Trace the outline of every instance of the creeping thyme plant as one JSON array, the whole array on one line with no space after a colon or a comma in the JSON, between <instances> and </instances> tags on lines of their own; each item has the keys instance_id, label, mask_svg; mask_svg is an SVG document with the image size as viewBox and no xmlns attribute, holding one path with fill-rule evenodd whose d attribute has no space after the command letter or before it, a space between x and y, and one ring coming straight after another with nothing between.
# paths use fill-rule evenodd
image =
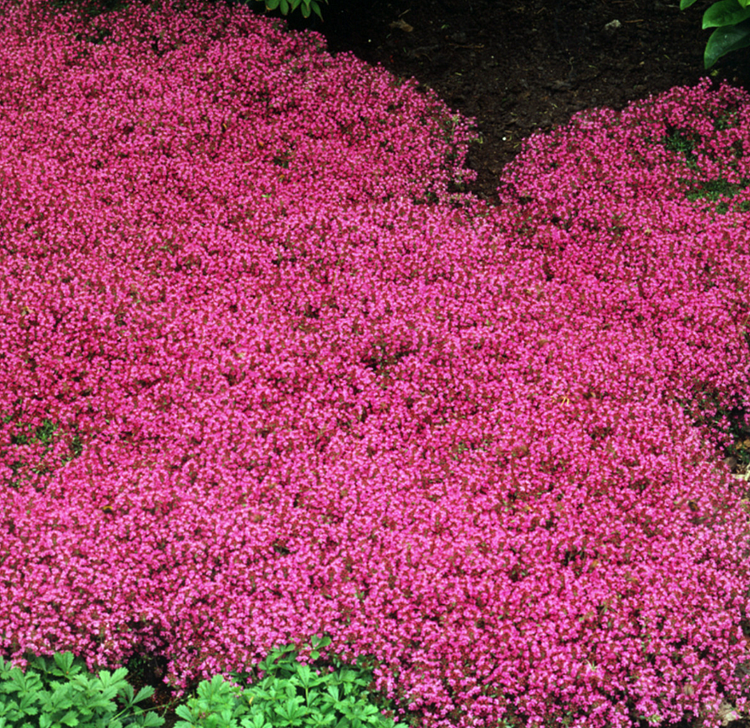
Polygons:
<instances>
[{"instance_id":1,"label":"creeping thyme plant","mask_svg":"<svg viewBox=\"0 0 750 728\"><path fill-rule=\"evenodd\" d=\"M190 0L134 5L93 19L34 0L0 0L0 651L23 669L27 656L71 651L90 667L117 669L134 654L157 654L169 662L166 679L179 693L216 676L247 675L279 645L296 644L302 664L311 658L308 635L329 634L331 654L371 660L375 690L428 728L554 724L598 728L674 722L695 715L715 726L726 704L741 713L748 697L746 617L749 588L747 494L721 462L750 407L750 225L750 97L735 88L700 83L614 111L589 111L550 135L534 135L500 180L500 205L494 208L464 192L470 124L429 93L345 54L331 57L316 33L294 33L241 7Z\"/></svg>"}]
</instances>

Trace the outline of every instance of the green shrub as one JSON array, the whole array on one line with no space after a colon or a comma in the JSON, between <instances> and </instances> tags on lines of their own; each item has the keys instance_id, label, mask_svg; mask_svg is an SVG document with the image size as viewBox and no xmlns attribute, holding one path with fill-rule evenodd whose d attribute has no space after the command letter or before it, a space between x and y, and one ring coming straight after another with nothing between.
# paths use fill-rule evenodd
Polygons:
<instances>
[{"instance_id":1,"label":"green shrub","mask_svg":"<svg viewBox=\"0 0 750 728\"><path fill-rule=\"evenodd\" d=\"M128 670L121 668L112 673L103 670L97 677L85 672L85 664L70 653L55 654L52 661L43 657L34 657L25 672L0 659L0 728L20 727L61 728L84 726L94 728L120 728L124 725L154 727L163 725L164 719L153 712L147 712L135 705L150 697L154 691L152 687L145 687L135 695L132 687L124 680ZM119 711L115 699L125 705Z\"/></svg>"},{"instance_id":2,"label":"green shrub","mask_svg":"<svg viewBox=\"0 0 750 728\"><path fill-rule=\"evenodd\" d=\"M332 657L333 671L319 674L308 665L297 662L294 644L271 652L256 668L264 673L264 678L243 689L238 683L254 679L249 673L231 673L232 682L225 681L220 674L197 685L197 694L176 708L176 728L326 728L408 728L381 714L368 691L373 672L363 667L364 658L358 658L356 667L344 666L338 658ZM0 658L0 728L122 728L126 726L158 727L165 723L165 718L140 706L154 694L153 686L144 687L135 694L132 686L126 682L127 668L101 672L95 676L87 672L85 663L70 652L49 657L32 657L25 672ZM330 645L330 637L312 638L312 661L321 657L317 648Z\"/></svg>"},{"instance_id":3,"label":"green shrub","mask_svg":"<svg viewBox=\"0 0 750 728\"><path fill-rule=\"evenodd\" d=\"M288 727L321 728L362 728L369 725L378 728L407 728L406 724L400 723L395 725L393 720L382 715L379 710L366 696L367 687L372 681L372 671L361 667L362 659L357 659L357 669L345 666L335 659L336 671L318 675L310 666L296 661L297 654L293 644L272 652L258 667L264 674L263 679L244 689L224 681L221 676L215 676L210 683L205 681L198 687L197 696L188 700L187 705L177 706L176 713L182 720L175 723L175 728L284 728ZM330 645L330 637L326 636L321 639L313 638L311 656L314 662L320 656L317 647ZM246 674L232 673L233 682L246 682L250 676Z\"/></svg>"}]
</instances>

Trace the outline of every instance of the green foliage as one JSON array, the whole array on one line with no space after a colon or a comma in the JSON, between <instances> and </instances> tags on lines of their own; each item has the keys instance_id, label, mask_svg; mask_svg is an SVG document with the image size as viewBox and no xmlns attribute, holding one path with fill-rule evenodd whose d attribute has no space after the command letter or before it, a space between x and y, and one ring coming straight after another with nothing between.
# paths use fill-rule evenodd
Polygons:
<instances>
[{"instance_id":1,"label":"green foliage","mask_svg":"<svg viewBox=\"0 0 750 728\"><path fill-rule=\"evenodd\" d=\"M195 695L176 708L176 728L365 728L407 728L407 724L399 723L381 713L383 709L393 716L391 701L380 699L369 689L373 679L372 670L363 666L367 658L358 658L356 667L345 666L336 656L329 656L325 665L315 667L297 662L295 645L272 651L251 673L231 673L231 683L219 675L199 683ZM0 728L122 728L126 726L158 727L166 723L164 718L142 706L155 693L152 686L143 687L136 695L126 680L128 668L119 668L113 673L102 671L96 676L86 671L85 663L70 652L49 657L32 657L25 672L0 658ZM320 659L319 647L327 647L332 640L327 636L312 639L312 666ZM412 712L408 723L413 726L418 718ZM238 683L255 682L244 690ZM263 672L263 680L255 680L258 671Z\"/></svg>"},{"instance_id":2,"label":"green foliage","mask_svg":"<svg viewBox=\"0 0 750 728\"><path fill-rule=\"evenodd\" d=\"M94 728L120 728L124 725L151 727L161 726L165 720L153 712L146 712L136 705L153 695L153 688L145 687L135 695L132 687L124 680L128 670L121 668L112 673L104 670L95 677L85 671L85 663L70 653L54 654L53 661L43 657L34 657L25 672L0 659L0 728L20 727L59 728L82 726ZM115 699L125 706L119 711Z\"/></svg>"},{"instance_id":3,"label":"green foliage","mask_svg":"<svg viewBox=\"0 0 750 728\"><path fill-rule=\"evenodd\" d=\"M703 15L703 29L715 28L707 43L704 53L704 67L709 68L721 57L733 51L750 46L750 0L720 0L709 7ZM693 5L696 0L681 0L679 7L683 10Z\"/></svg>"},{"instance_id":4,"label":"green foliage","mask_svg":"<svg viewBox=\"0 0 750 728\"><path fill-rule=\"evenodd\" d=\"M372 671L362 668L362 658L357 659L357 668L350 668L335 660L338 669L333 672L317 671L308 665L297 662L294 644L272 652L257 668L265 674L262 680L244 689L224 681L221 676L214 677L211 682L204 681L198 688L198 694L185 705L177 706L176 713L182 720L175 723L175 728L191 728L199 726L203 728L363 728L368 725L377 728L406 728L406 724L397 723L381 714L379 708L367 699L366 692L372 680ZM330 636L313 638L311 658L315 661L321 656L316 648L330 645ZM233 682L246 682L252 677L247 674L232 673Z\"/></svg>"},{"instance_id":5,"label":"green foliage","mask_svg":"<svg viewBox=\"0 0 750 728\"><path fill-rule=\"evenodd\" d=\"M280 11L282 15L286 16L298 9L304 18L310 18L312 11L322 20L321 6L318 0L254 0L260 2L264 2L267 11ZM252 0L239 0L245 4L249 4ZM324 1L328 4L328 0Z\"/></svg>"},{"instance_id":6,"label":"green foliage","mask_svg":"<svg viewBox=\"0 0 750 728\"><path fill-rule=\"evenodd\" d=\"M17 446L32 445L38 443L45 445L41 460L38 465L30 468L30 472L36 475L49 471L51 466L43 464L43 460L52 448L53 441L58 437L59 426L49 419L45 419L42 424L34 428L31 424L22 422L22 415L17 412L17 414L0 416L0 431L9 423L14 426L14 433L10 438L10 446ZM13 474L9 484L12 488L19 488L24 480L29 480L30 476L25 473L28 464L22 460L17 459L9 462L9 466ZM70 453L60 457L61 464L64 465L80 455L83 449L80 437L77 432L69 442ZM0 457L5 458L10 451L0 450Z\"/></svg>"},{"instance_id":7,"label":"green foliage","mask_svg":"<svg viewBox=\"0 0 750 728\"><path fill-rule=\"evenodd\" d=\"M729 182L724 176L714 179L706 179L699 181L692 181L678 178L677 181L686 183L685 196L691 201L703 199L716 203L715 209L718 214L724 214L731 209L746 212L750 207L750 202L744 200L738 204L730 202L736 195L750 186L750 178L743 177L737 182ZM700 171L697 155L693 152L701 141L700 135L692 131L669 127L667 135L660 140L666 149L676 154L681 154L687 167L695 171ZM725 117L720 117L714 120L714 125L717 130L729 128L736 120L732 115Z\"/></svg>"},{"instance_id":8,"label":"green foliage","mask_svg":"<svg viewBox=\"0 0 750 728\"><path fill-rule=\"evenodd\" d=\"M696 135L688 131L684 131L677 128L672 128L663 140L664 147L673 153L682 153L685 158L685 163L692 169L698 170L697 161L693 151L700 140Z\"/></svg>"},{"instance_id":9,"label":"green foliage","mask_svg":"<svg viewBox=\"0 0 750 728\"><path fill-rule=\"evenodd\" d=\"M700 184L693 185L686 193L687 198L692 201L699 199L706 199L710 201L719 203L716 207L717 212L721 214L726 213L730 208L728 202L720 201L722 197L730 200L737 194L750 186L750 178L742 178L739 183L731 183L724 178L720 178L715 180L710 180ZM748 201L744 201L736 208L740 211L746 212L748 208Z\"/></svg>"}]
</instances>

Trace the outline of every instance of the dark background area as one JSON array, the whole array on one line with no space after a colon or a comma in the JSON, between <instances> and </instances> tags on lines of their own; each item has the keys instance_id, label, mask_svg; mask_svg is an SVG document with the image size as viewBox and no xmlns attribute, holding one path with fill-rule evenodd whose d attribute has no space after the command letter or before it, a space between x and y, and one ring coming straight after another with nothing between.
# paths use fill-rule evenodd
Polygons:
<instances>
[{"instance_id":1,"label":"dark background area","mask_svg":"<svg viewBox=\"0 0 750 728\"><path fill-rule=\"evenodd\" d=\"M295 29L311 28L325 35L331 53L350 51L370 64L381 64L397 76L412 77L434 90L453 109L475 118L484 142L473 146L467 162L479 175L471 190L489 202L496 201L497 180L505 164L521 150L521 141L534 132L565 124L579 110L597 107L623 108L631 101L663 92L675 86L694 85L704 75L750 89L750 48L724 56L708 71L703 68L703 52L711 31L701 29L702 14L711 2L704 0L681 12L677 0L448 0L331 0L328 6L321 1L323 21L315 17L305 20L297 11L286 20ZM251 7L262 13L263 4L251 1ZM617 20L620 27L606 27Z\"/></svg>"}]
</instances>

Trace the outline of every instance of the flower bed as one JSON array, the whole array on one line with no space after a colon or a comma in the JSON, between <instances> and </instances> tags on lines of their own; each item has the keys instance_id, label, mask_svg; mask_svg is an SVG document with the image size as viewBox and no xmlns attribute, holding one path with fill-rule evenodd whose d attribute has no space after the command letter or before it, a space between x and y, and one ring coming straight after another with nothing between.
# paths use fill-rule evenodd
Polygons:
<instances>
[{"instance_id":1,"label":"flower bed","mask_svg":"<svg viewBox=\"0 0 750 728\"><path fill-rule=\"evenodd\" d=\"M746 495L720 464L719 453L749 405L747 190L748 97L733 88L678 89L621 112L586 112L552 136L534 136L501 181L501 206L492 209L455 190L470 174L462 167L471 128L434 97L345 55L330 58L316 34L289 34L242 9L183 2L182 9L137 7L89 22L6 0L0 6L0 247L2 254L0 425L0 649L16 658L70 649L96 664L114 665L143 652L167 656L176 686L255 663L273 647L328 632L333 652L376 657L377 687L422 714L425 726L490 725L515 717L535 726L550 718L594 728L715 714L723 699L742 707L748 679L737 668L749 658L742 630L748 594Z\"/></svg>"}]
</instances>

